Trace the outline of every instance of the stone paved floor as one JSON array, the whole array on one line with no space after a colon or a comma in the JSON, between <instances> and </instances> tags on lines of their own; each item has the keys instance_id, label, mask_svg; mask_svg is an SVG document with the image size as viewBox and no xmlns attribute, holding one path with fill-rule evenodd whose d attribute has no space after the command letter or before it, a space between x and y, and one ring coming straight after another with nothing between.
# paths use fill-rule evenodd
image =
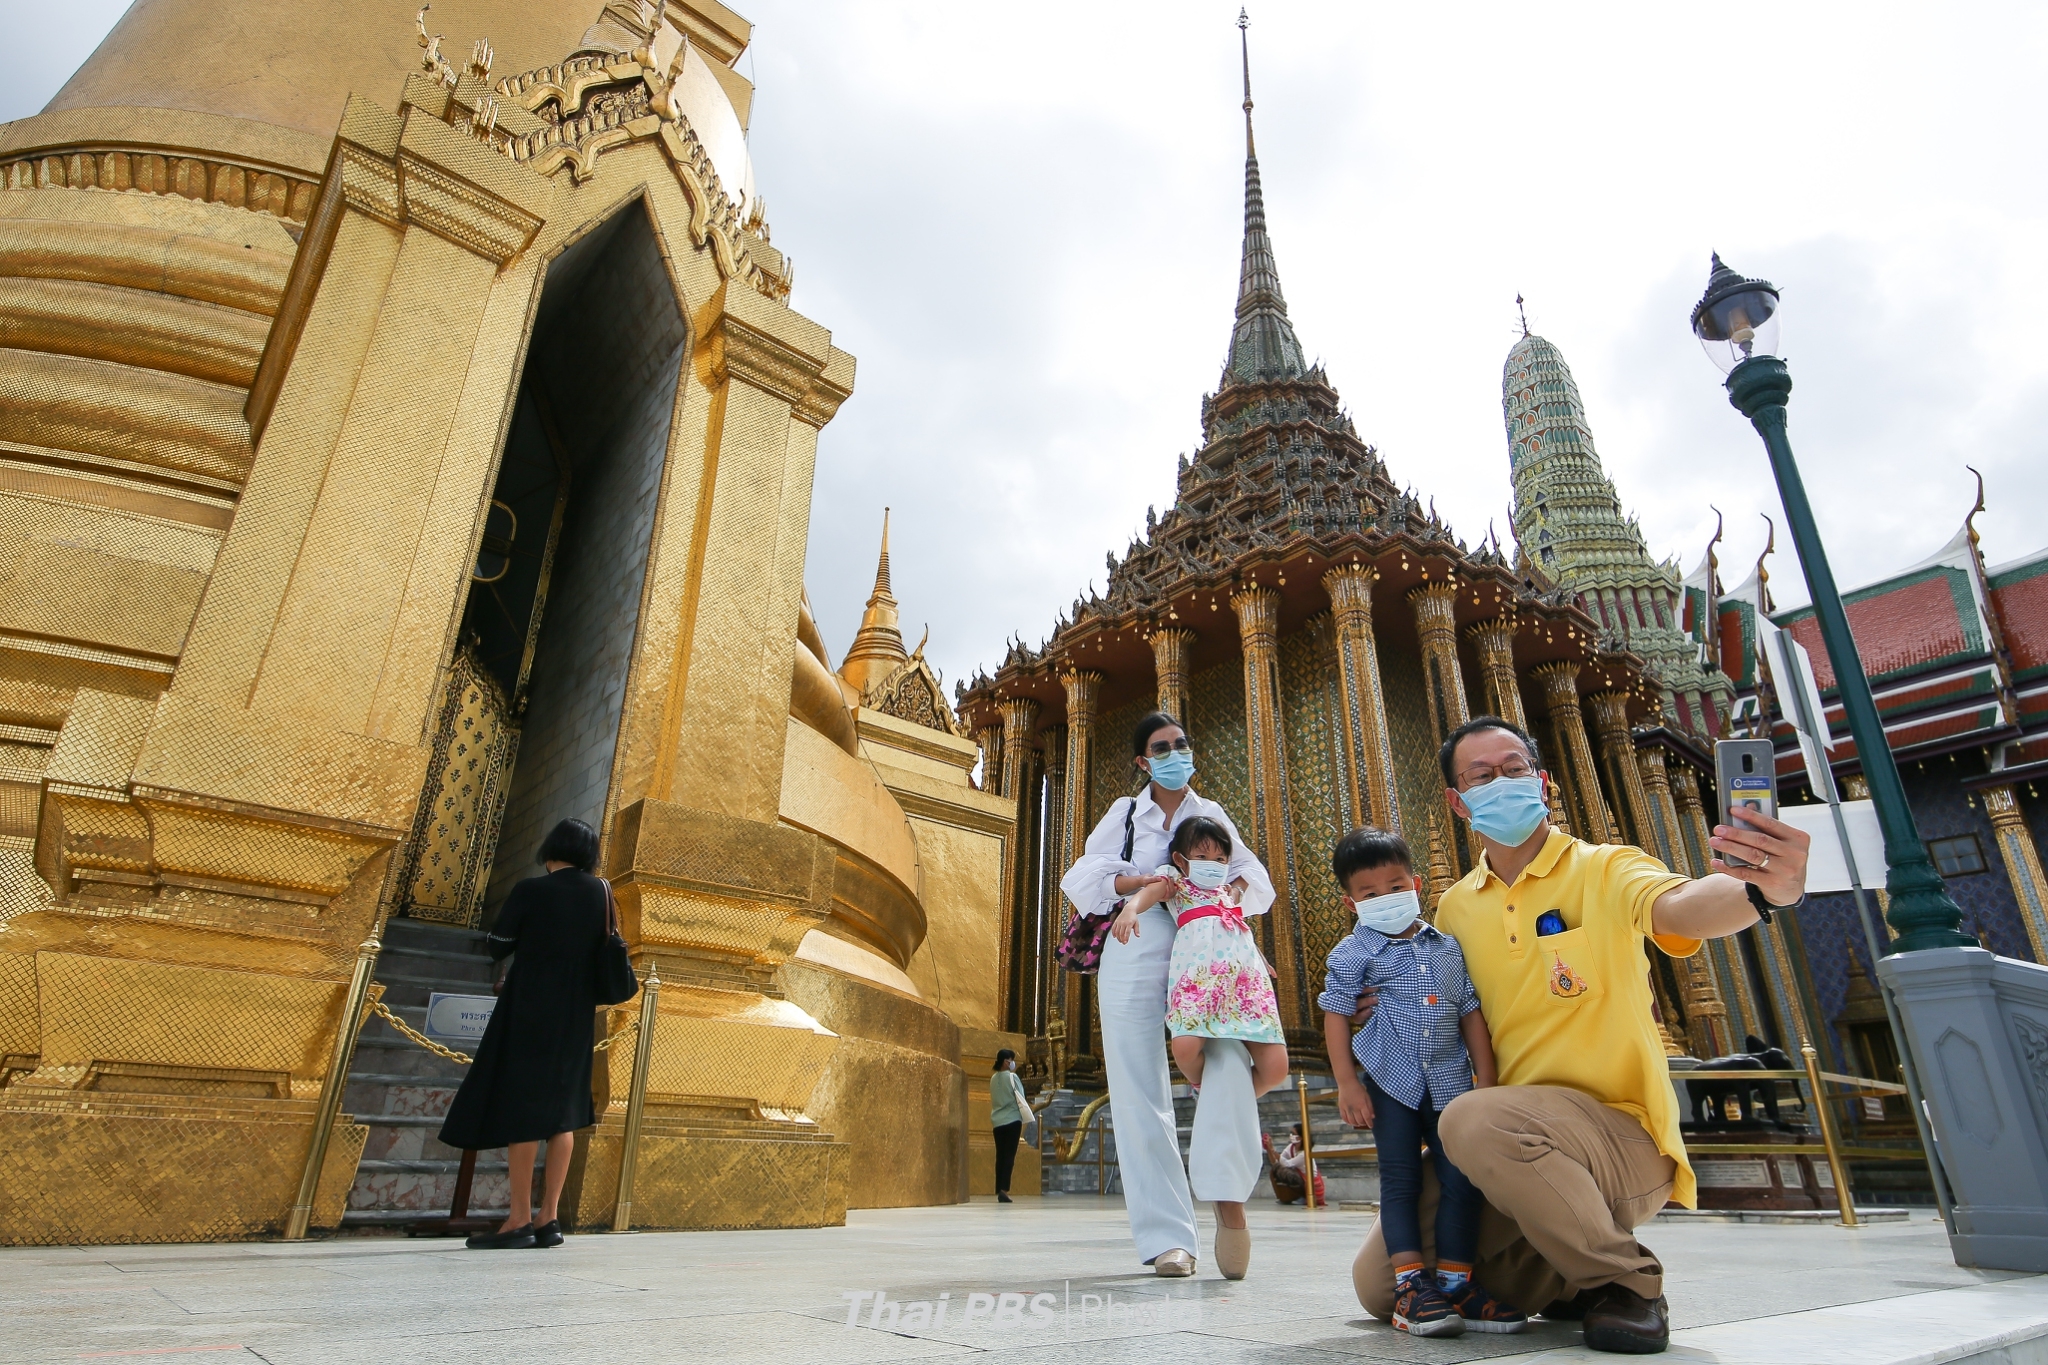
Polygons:
<instances>
[{"instance_id":1,"label":"stone paved floor","mask_svg":"<svg viewBox=\"0 0 2048 1365\"><path fill-rule=\"evenodd\" d=\"M1238 1285L1220 1280L1206 1263L1198 1279L1163 1283L1137 1266L1117 1199L1054 1197L946 1208L857 1212L838 1230L581 1236L550 1252L471 1253L456 1243L362 1236L313 1243L0 1250L0 1363L190 1355L300 1365L390 1362L604 1361L874 1362L984 1356L1012 1365L1064 1362L1416 1361L1442 1363L1545 1352L1545 1360L1581 1359L1574 1327L1539 1322L1528 1334L1420 1342L1366 1319L1349 1291L1348 1262L1372 1222L1369 1213L1253 1205L1253 1275ZM1939 1225L1920 1213L1913 1222L1849 1229L1832 1226L1653 1225L1644 1235L1666 1260L1676 1336L1672 1358L1707 1361L1934 1361L1960 1358L1952 1346L1986 1332L2025 1342L2014 1362L2047 1347L2048 1279L1959 1270L1950 1260ZM871 1328L872 1297L849 1328L849 1293L885 1293L896 1323ZM944 1323L925 1326L915 1305L945 1302Z\"/></svg>"}]
</instances>

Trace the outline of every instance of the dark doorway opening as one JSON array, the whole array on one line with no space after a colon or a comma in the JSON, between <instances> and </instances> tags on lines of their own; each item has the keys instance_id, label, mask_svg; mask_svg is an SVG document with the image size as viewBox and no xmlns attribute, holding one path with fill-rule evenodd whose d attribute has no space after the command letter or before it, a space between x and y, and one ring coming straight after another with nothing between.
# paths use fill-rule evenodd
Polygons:
<instances>
[{"instance_id":1,"label":"dark doorway opening","mask_svg":"<svg viewBox=\"0 0 2048 1365\"><path fill-rule=\"evenodd\" d=\"M645 207L636 201L578 240L550 263L472 578L420 813L400 871L402 911L424 917L480 924L518 880L534 872L533 852L559 819L578 817L602 831L680 370L687 350L687 328Z\"/></svg>"}]
</instances>

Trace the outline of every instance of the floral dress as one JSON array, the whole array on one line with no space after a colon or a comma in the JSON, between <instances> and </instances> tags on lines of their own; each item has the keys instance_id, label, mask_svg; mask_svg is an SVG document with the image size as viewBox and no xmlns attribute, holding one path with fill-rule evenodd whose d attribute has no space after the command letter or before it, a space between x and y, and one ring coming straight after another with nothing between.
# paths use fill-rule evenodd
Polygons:
<instances>
[{"instance_id":1,"label":"floral dress","mask_svg":"<svg viewBox=\"0 0 2048 1365\"><path fill-rule=\"evenodd\" d=\"M1207 891L1178 876L1172 867L1162 867L1159 874L1172 876L1177 890L1163 905L1178 921L1168 973L1167 1022L1170 1035L1233 1038L1248 1042L1283 1043L1284 1038L1271 978L1253 935L1227 889Z\"/></svg>"}]
</instances>

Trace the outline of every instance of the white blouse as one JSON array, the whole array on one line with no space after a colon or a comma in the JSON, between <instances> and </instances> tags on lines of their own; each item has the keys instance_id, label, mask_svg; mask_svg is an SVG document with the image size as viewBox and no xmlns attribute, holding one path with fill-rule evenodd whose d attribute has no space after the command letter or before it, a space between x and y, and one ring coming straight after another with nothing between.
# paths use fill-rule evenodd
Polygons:
<instances>
[{"instance_id":1,"label":"white blouse","mask_svg":"<svg viewBox=\"0 0 2048 1365\"><path fill-rule=\"evenodd\" d=\"M1061 881L1061 889L1081 916L1098 916L1110 913L1120 898L1113 885L1118 876L1149 876L1155 868L1170 861L1168 850L1173 830L1192 816L1205 816L1222 824L1232 837L1228 880L1243 879L1247 885L1241 903L1242 914L1265 914L1276 897L1269 876L1261 861L1253 854L1223 807L1189 790L1177 806L1171 825L1152 797L1150 784L1139 795L1115 800L1086 840L1084 853ZM1132 824L1133 840L1130 860L1122 858L1126 813L1133 801L1136 805Z\"/></svg>"}]
</instances>

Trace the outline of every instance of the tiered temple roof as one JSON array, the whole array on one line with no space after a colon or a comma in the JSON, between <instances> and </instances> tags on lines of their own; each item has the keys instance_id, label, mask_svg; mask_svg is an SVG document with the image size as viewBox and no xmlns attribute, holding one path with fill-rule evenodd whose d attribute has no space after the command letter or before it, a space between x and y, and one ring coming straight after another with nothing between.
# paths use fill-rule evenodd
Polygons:
<instances>
[{"instance_id":1,"label":"tiered temple roof","mask_svg":"<svg viewBox=\"0 0 2048 1365\"><path fill-rule=\"evenodd\" d=\"M2048 547L1996 566L1986 564L1973 520L1983 506L1980 500L1953 537L1930 557L1889 577L1843 594L1847 615L1894 753L1906 763L1968 750L1983 750L1986 772L1974 786L2048 778ZM1761 572L1719 602L1720 652L1744 700L1753 699L1771 688L1756 664L1756 613L1760 607L1808 649L1835 744L1831 756L1837 764L1854 761L1855 751L1835 686L1835 673L1810 606L1777 612L1769 599L1767 575ZM1788 725L1776 724L1781 780L1804 782L1804 768ZM1765 714L1783 715L1773 698Z\"/></svg>"}]
</instances>

